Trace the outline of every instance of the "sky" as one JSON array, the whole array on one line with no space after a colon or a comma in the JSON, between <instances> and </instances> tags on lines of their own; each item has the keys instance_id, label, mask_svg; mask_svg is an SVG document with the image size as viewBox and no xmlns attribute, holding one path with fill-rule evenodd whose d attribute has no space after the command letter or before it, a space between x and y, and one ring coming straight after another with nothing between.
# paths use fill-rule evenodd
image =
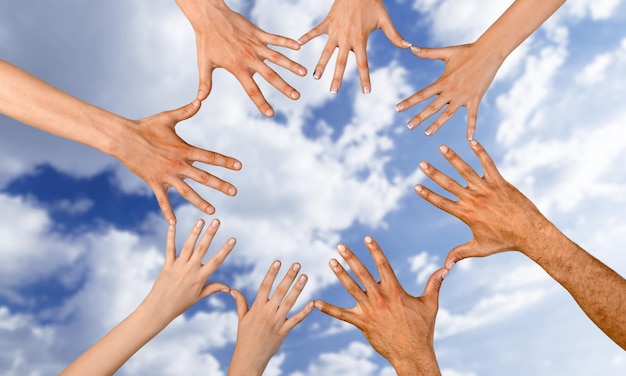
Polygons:
<instances>
[{"instance_id":1,"label":"sky","mask_svg":"<svg viewBox=\"0 0 626 376\"><path fill-rule=\"evenodd\" d=\"M277 115L270 120L261 116L233 77L223 70L215 70L213 90L197 115L177 126L178 133L189 143L240 159L244 168L236 172L210 166L206 170L238 186L235 198L194 185L215 207L222 224L212 250L231 236L237 237L237 247L211 279L241 289L251 302L270 263L277 258L285 265L298 261L309 278L296 310L310 299L322 299L341 307L355 305L326 264L340 241L349 246L370 268L374 267L362 239L369 234L381 244L406 291L420 296L427 276L442 264L449 249L472 239L465 224L427 203L412 191L417 182L437 189L417 168L422 159L458 178L436 149L446 143L480 172L481 168L465 140L466 121L464 108L433 137L424 136L424 125L410 132L404 124L424 105L397 114L395 104L434 81L443 72L443 62L422 60L394 46L377 30L367 44L373 92L361 95L355 62L351 55L340 93L330 94L331 67L319 82L311 76L325 42L325 36L308 43L299 51L283 51L310 71L304 78L276 68L303 95L295 102L257 79ZM167 227L150 189L118 161L94 149L54 137L0 115L0 359L0 370L3 375L55 375L133 310L147 294L162 264ZM624 277L626 273L626 106L626 1L617 0L570 0L507 59L480 105L476 137L484 145L505 178L528 196L566 235ZM128 118L139 119L186 104L196 96L197 80L195 40L191 26L173 1L114 0L97 2L31 0L0 2L0 57L79 98ZM435 333L435 351L445 376L626 374L626 353L594 326L560 285L521 254L512 252L459 262L443 283ZM231 296L218 293L196 304L144 347L117 374L121 375L225 375L236 337L237 317ZM266 370L266 375L394 375L392 367L370 347L359 330L316 311L291 332ZM414 45L433 48L472 42L509 6L512 1L479 0L398 0L385 3L398 30ZM322 20L333 2L292 0L227 1L265 31L297 39ZM173 193L180 246L196 218L211 219Z\"/></svg>"}]
</instances>

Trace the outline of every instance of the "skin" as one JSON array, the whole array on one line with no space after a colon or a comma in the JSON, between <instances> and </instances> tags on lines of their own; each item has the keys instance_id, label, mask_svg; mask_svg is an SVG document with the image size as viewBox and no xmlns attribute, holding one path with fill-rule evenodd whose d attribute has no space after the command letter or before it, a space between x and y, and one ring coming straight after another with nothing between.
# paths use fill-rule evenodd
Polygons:
<instances>
[{"instance_id":1,"label":"skin","mask_svg":"<svg viewBox=\"0 0 626 376\"><path fill-rule=\"evenodd\" d=\"M255 300L251 308L249 308L246 299L240 291L233 289L230 294L235 298L239 319L237 338L233 356L229 368L228 375L233 376L240 375L245 376L262 375L270 359L278 350L289 332L305 318L313 310L313 302L309 302L303 309L288 319L287 316L307 282L307 275L301 275L289 291L300 270L300 264L294 263L278 285L273 296L269 296L280 267L280 261L275 261L271 266L262 282Z\"/></svg>"},{"instance_id":2,"label":"skin","mask_svg":"<svg viewBox=\"0 0 626 376\"><path fill-rule=\"evenodd\" d=\"M484 176L480 176L452 150L445 146L440 147L440 152L460 174L467 184L466 188L424 161L420 165L421 170L437 184L458 198L456 202L445 198L420 185L416 185L416 192L427 201L444 211L458 218L469 226L473 235L472 240L451 250L444 263L449 270L456 262L469 257L483 257L506 251L518 251L533 260L568 291L588 317L609 337L626 351L626 280L617 273L570 240L543 215L530 200L501 176L492 160L482 146L473 139L469 145L479 159L484 171Z\"/></svg>"},{"instance_id":3,"label":"skin","mask_svg":"<svg viewBox=\"0 0 626 376\"><path fill-rule=\"evenodd\" d=\"M404 39L395 28L382 0L335 0L327 16L322 22L300 38L299 42L303 45L309 41L323 34L328 34L328 39L313 74L314 79L320 79L334 51L338 49L334 73L330 89L331 93L337 93L341 86L349 52L354 51L363 94L367 94L371 92L371 87L366 49L369 36L375 29L381 29L390 41L396 46L402 48L407 48L412 45Z\"/></svg>"},{"instance_id":4,"label":"skin","mask_svg":"<svg viewBox=\"0 0 626 376\"><path fill-rule=\"evenodd\" d=\"M347 263L363 286L365 291L350 276L336 259L331 259L329 265L344 287L356 301L356 305L349 309L341 308L320 300L315 300L315 308L330 316L354 325L361 330L373 348L391 363L398 375L402 376L429 375L441 375L435 354L433 344L435 321L438 309L438 298L441 285L448 272L444 267L434 272L428 280L422 296L415 297L407 293L400 284L388 260L377 243L369 235L365 240L365 244L372 256L380 276L380 281L376 281L367 269L351 250L341 243L337 248L338 252Z\"/></svg>"},{"instance_id":5,"label":"skin","mask_svg":"<svg viewBox=\"0 0 626 376\"><path fill-rule=\"evenodd\" d=\"M0 59L0 112L16 120L46 132L84 144L104 152L118 159L130 170L146 182L154 192L164 217L171 225L177 222L166 191L172 186L182 197L207 214L213 214L215 210L213 206L196 193L183 179L189 178L233 197L237 191L234 186L199 168L192 166L197 162L237 170L241 169L241 163L235 159L190 145L177 135L175 129L176 124L195 115L201 107L199 100L175 110L163 112L140 120L129 120L82 101L61 91L15 66Z\"/></svg>"},{"instance_id":6,"label":"skin","mask_svg":"<svg viewBox=\"0 0 626 376\"><path fill-rule=\"evenodd\" d=\"M60 375L66 376L73 375L112 375L133 355L144 345L161 331L173 320L198 301L216 292L229 292L230 288L222 283L206 283L207 279L212 275L230 253L235 245L235 239L231 237L223 247L203 265L202 261L219 226L219 221L214 219L199 242L197 242L205 221L198 220L186 241L178 257L176 256L175 239L175 226L170 225L167 237L165 262L161 271L144 301L130 315L68 366Z\"/></svg>"},{"instance_id":7,"label":"skin","mask_svg":"<svg viewBox=\"0 0 626 376\"><path fill-rule=\"evenodd\" d=\"M411 48L414 55L420 58L436 60L442 60L446 65L443 73L436 81L395 105L397 111L404 111L431 98L437 97L407 123L408 129L414 129L436 113L443 109L441 113L425 131L426 135L431 136L439 129L462 107L467 107L468 126L466 136L468 140L474 139L479 104L501 65L511 52L525 40L540 26L563 4L566 0L516 0L474 43L440 48L419 48L415 46Z\"/></svg>"},{"instance_id":8,"label":"skin","mask_svg":"<svg viewBox=\"0 0 626 376\"><path fill-rule=\"evenodd\" d=\"M208 96L212 88L212 74L215 68L223 68L233 74L257 108L263 115L270 117L274 116L274 111L253 79L253 75L257 73L278 90L291 99L297 100L301 94L286 82L283 78L266 64L267 60L300 76L306 76L306 68L267 46L272 45L297 50L301 47L295 40L266 32L257 27L239 13L233 11L221 0L176 0L177 4L191 23L196 36L199 77L198 99L203 100Z\"/></svg>"}]
</instances>

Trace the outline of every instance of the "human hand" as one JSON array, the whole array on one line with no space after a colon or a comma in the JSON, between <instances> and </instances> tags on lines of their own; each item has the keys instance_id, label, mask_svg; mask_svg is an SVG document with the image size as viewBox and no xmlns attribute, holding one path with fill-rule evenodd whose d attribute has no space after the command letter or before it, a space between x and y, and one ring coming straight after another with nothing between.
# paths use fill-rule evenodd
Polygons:
<instances>
[{"instance_id":1,"label":"human hand","mask_svg":"<svg viewBox=\"0 0 626 376\"><path fill-rule=\"evenodd\" d=\"M399 283L389 262L377 243L369 236L365 238L365 243L377 267L381 279L377 283L371 274L358 258L342 243L336 248L364 287L365 292L335 259L331 259L329 265L342 284L356 301L356 306L348 309L338 307L320 300L315 300L315 308L333 317L352 324L361 330L373 348L389 361L399 375L439 375L439 370L433 346L435 321L438 308L439 290L448 270L442 268L434 272L428 280L422 296L414 297L408 294Z\"/></svg>"},{"instance_id":2,"label":"human hand","mask_svg":"<svg viewBox=\"0 0 626 376\"><path fill-rule=\"evenodd\" d=\"M305 285L307 281L307 276L302 274L290 292L289 289L300 269L300 265L296 263L293 264L275 290L274 295L270 297L272 287L280 267L280 261L275 261L270 268L261 284L255 300L251 308L249 310L246 299L240 291L234 289L230 291L236 302L239 319L237 339L228 375L261 375L270 359L277 351L290 331L306 317L313 310L313 303L309 302L303 309L288 319L287 316Z\"/></svg>"},{"instance_id":3,"label":"human hand","mask_svg":"<svg viewBox=\"0 0 626 376\"><path fill-rule=\"evenodd\" d=\"M415 105L437 96L434 100L408 122L408 128L412 130L441 109L446 107L437 118L425 131L426 136L432 135L438 130L454 115L459 108L466 107L468 124L466 136L468 140L474 139L479 104L494 78L504 59L494 51L475 43L441 48L419 48L415 46L411 48L414 55L421 58L442 60L446 66L441 76L434 82L396 105L396 110L402 112Z\"/></svg>"},{"instance_id":4,"label":"human hand","mask_svg":"<svg viewBox=\"0 0 626 376\"><path fill-rule=\"evenodd\" d=\"M230 238L206 263L202 262L220 225L217 219L212 220L201 240L197 242L205 222L199 219L194 226L184 244L179 256L176 255L175 234L176 230L174 225L170 225L168 230L164 264L151 289L141 306L151 312L151 317L160 322L168 323L181 314L198 301L216 292L230 292L230 287L224 284L215 282L206 284L207 279L216 271L235 246L235 238Z\"/></svg>"},{"instance_id":5,"label":"human hand","mask_svg":"<svg viewBox=\"0 0 626 376\"><path fill-rule=\"evenodd\" d=\"M327 16L322 22L300 38L299 42L303 45L309 41L323 34L328 34L328 40L323 50L312 77L316 79L321 78L328 62L337 47L339 49L330 89L331 93L337 93L340 88L349 52L354 51L363 94L367 94L371 91L371 87L366 49L368 38L371 32L376 29L381 29L390 41L396 46L402 48L410 48L410 43L403 39L395 28L382 0L335 0Z\"/></svg>"},{"instance_id":6,"label":"human hand","mask_svg":"<svg viewBox=\"0 0 626 376\"><path fill-rule=\"evenodd\" d=\"M170 224L176 224L176 218L166 191L172 186L185 199L202 211L208 214L213 214L215 210L213 206L194 191L183 179L190 178L204 185L220 191L230 196L234 196L237 192L236 187L192 164L198 162L223 167L233 170L239 170L242 166L238 160L213 152L195 147L187 143L175 133L175 127L179 121L188 119L198 112L200 105L200 101L196 99L192 103L175 110L163 112L137 121L130 121L123 131L112 134L111 154L118 159L130 170L146 182L154 192L163 215Z\"/></svg>"},{"instance_id":7,"label":"human hand","mask_svg":"<svg viewBox=\"0 0 626 376\"><path fill-rule=\"evenodd\" d=\"M449 270L454 263L468 257L482 257L505 251L516 250L524 252L528 241L537 236L547 227L548 221L530 200L501 176L494 163L485 150L477 141L472 140L469 145L478 158L483 168L484 174L482 178L452 150L445 146L440 146L440 152L459 173L466 182L468 187L464 187L426 162L420 162L420 169L431 179L440 186L457 197L459 201L452 201L437 194L420 184L415 187L416 192L427 201L444 211L458 218L469 226L473 235L472 240L451 250L444 263Z\"/></svg>"},{"instance_id":8,"label":"human hand","mask_svg":"<svg viewBox=\"0 0 626 376\"><path fill-rule=\"evenodd\" d=\"M267 33L256 26L240 14L231 10L222 0L175 0L192 25L196 35L199 78L198 99L203 100L209 95L212 87L212 73L215 68L224 68L236 77L249 97L263 115L270 117L274 116L274 111L253 79L253 75L257 73L278 90L288 97L295 100L300 97L300 93L286 82L283 78L266 64L267 60L300 76L306 76L306 68L267 46L271 45L298 50L301 44L292 39Z\"/></svg>"}]
</instances>

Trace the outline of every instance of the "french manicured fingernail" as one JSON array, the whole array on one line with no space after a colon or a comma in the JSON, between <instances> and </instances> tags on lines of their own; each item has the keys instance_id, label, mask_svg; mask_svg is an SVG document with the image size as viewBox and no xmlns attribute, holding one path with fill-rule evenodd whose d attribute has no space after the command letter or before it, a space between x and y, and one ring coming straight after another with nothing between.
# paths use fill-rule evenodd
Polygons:
<instances>
[{"instance_id":1,"label":"french manicured fingernail","mask_svg":"<svg viewBox=\"0 0 626 376\"><path fill-rule=\"evenodd\" d=\"M417 46L413 45L410 47L413 52L419 52L421 49Z\"/></svg>"},{"instance_id":2,"label":"french manicured fingernail","mask_svg":"<svg viewBox=\"0 0 626 376\"><path fill-rule=\"evenodd\" d=\"M204 224L204 220L200 219L198 220L197 220L196 224L196 228L202 228Z\"/></svg>"},{"instance_id":3,"label":"french manicured fingernail","mask_svg":"<svg viewBox=\"0 0 626 376\"><path fill-rule=\"evenodd\" d=\"M373 243L373 239L369 236L366 236L364 240L365 240L365 242L369 244Z\"/></svg>"},{"instance_id":4,"label":"french manicured fingernail","mask_svg":"<svg viewBox=\"0 0 626 376\"><path fill-rule=\"evenodd\" d=\"M395 106L395 110L399 112L405 109L405 105L401 103L400 103Z\"/></svg>"},{"instance_id":5,"label":"french manicured fingernail","mask_svg":"<svg viewBox=\"0 0 626 376\"><path fill-rule=\"evenodd\" d=\"M371 90L369 86L363 86L363 88L362 89L364 94L370 94L370 90Z\"/></svg>"},{"instance_id":6,"label":"french manicured fingernail","mask_svg":"<svg viewBox=\"0 0 626 376\"><path fill-rule=\"evenodd\" d=\"M215 219L213 219L210 224L211 227L213 228L217 228L219 225L219 220Z\"/></svg>"},{"instance_id":7,"label":"french manicured fingernail","mask_svg":"<svg viewBox=\"0 0 626 376\"><path fill-rule=\"evenodd\" d=\"M439 149L442 153L446 153L450 150L449 149L446 145L441 145L439 148Z\"/></svg>"},{"instance_id":8,"label":"french manicured fingernail","mask_svg":"<svg viewBox=\"0 0 626 376\"><path fill-rule=\"evenodd\" d=\"M446 269L445 269L441 272L441 276L442 280L446 278L448 274L448 270Z\"/></svg>"},{"instance_id":9,"label":"french manicured fingernail","mask_svg":"<svg viewBox=\"0 0 626 376\"><path fill-rule=\"evenodd\" d=\"M334 84L333 84L330 89L330 91L332 94L336 94L338 91L338 86Z\"/></svg>"},{"instance_id":10,"label":"french manicured fingernail","mask_svg":"<svg viewBox=\"0 0 626 376\"><path fill-rule=\"evenodd\" d=\"M474 146L478 145L478 142L476 140L472 139L471 141L470 139L470 144Z\"/></svg>"},{"instance_id":11,"label":"french manicured fingernail","mask_svg":"<svg viewBox=\"0 0 626 376\"><path fill-rule=\"evenodd\" d=\"M280 261L276 261L273 263L273 267L275 268L279 268L280 266Z\"/></svg>"},{"instance_id":12,"label":"french manicured fingernail","mask_svg":"<svg viewBox=\"0 0 626 376\"><path fill-rule=\"evenodd\" d=\"M401 41L401 45L402 45L406 47L411 47L412 45L411 43L405 40L403 40Z\"/></svg>"},{"instance_id":13,"label":"french manicured fingernail","mask_svg":"<svg viewBox=\"0 0 626 376\"><path fill-rule=\"evenodd\" d=\"M416 128L419 124L419 122L414 120L412 120L407 123L407 127L410 129L412 129Z\"/></svg>"},{"instance_id":14,"label":"french manicured fingernail","mask_svg":"<svg viewBox=\"0 0 626 376\"><path fill-rule=\"evenodd\" d=\"M332 268L336 268L338 265L338 261L335 259L331 259L329 262L329 263Z\"/></svg>"},{"instance_id":15,"label":"french manicured fingernail","mask_svg":"<svg viewBox=\"0 0 626 376\"><path fill-rule=\"evenodd\" d=\"M346 248L344 244L339 244L337 247L338 252L340 253L344 253L346 250Z\"/></svg>"},{"instance_id":16,"label":"french manicured fingernail","mask_svg":"<svg viewBox=\"0 0 626 376\"><path fill-rule=\"evenodd\" d=\"M317 70L315 70L313 74L313 78L316 79L320 79L321 75L321 73Z\"/></svg>"},{"instance_id":17,"label":"french manicured fingernail","mask_svg":"<svg viewBox=\"0 0 626 376\"><path fill-rule=\"evenodd\" d=\"M236 239L235 238L231 238L228 240L228 244L232 246L233 245L236 243Z\"/></svg>"},{"instance_id":18,"label":"french manicured fingernail","mask_svg":"<svg viewBox=\"0 0 626 376\"><path fill-rule=\"evenodd\" d=\"M295 263L294 263L292 267L292 270L296 272L298 272L299 271L301 266L299 265L301 264Z\"/></svg>"},{"instance_id":19,"label":"french manicured fingernail","mask_svg":"<svg viewBox=\"0 0 626 376\"><path fill-rule=\"evenodd\" d=\"M423 161L419 163L420 168L423 170L427 170L429 166L427 162Z\"/></svg>"},{"instance_id":20,"label":"french manicured fingernail","mask_svg":"<svg viewBox=\"0 0 626 376\"><path fill-rule=\"evenodd\" d=\"M308 279L306 275L301 275L299 278L298 282L300 285L304 285L307 281L307 279Z\"/></svg>"},{"instance_id":21,"label":"french manicured fingernail","mask_svg":"<svg viewBox=\"0 0 626 376\"><path fill-rule=\"evenodd\" d=\"M429 136L434 132L429 128L424 132L426 136Z\"/></svg>"},{"instance_id":22,"label":"french manicured fingernail","mask_svg":"<svg viewBox=\"0 0 626 376\"><path fill-rule=\"evenodd\" d=\"M236 188L232 187L231 186L228 190L228 194L232 196L234 196L237 192Z\"/></svg>"}]
</instances>

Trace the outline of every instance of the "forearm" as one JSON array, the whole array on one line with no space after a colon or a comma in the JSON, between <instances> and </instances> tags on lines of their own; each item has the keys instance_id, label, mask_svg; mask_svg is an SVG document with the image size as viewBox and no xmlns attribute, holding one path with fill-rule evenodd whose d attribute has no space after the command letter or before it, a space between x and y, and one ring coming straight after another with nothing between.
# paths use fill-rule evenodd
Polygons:
<instances>
[{"instance_id":1,"label":"forearm","mask_svg":"<svg viewBox=\"0 0 626 376\"><path fill-rule=\"evenodd\" d=\"M66 368L61 374L62 376L81 375L112 375L142 347L162 330L166 327L169 322L155 320L150 311L140 306L135 311L86 351Z\"/></svg>"},{"instance_id":2,"label":"forearm","mask_svg":"<svg viewBox=\"0 0 626 376\"><path fill-rule=\"evenodd\" d=\"M552 15L561 5L565 3L565 0L516 0L480 37L475 44L484 47L485 50L497 55L502 61Z\"/></svg>"},{"instance_id":3,"label":"forearm","mask_svg":"<svg viewBox=\"0 0 626 376\"><path fill-rule=\"evenodd\" d=\"M261 376L266 368L269 359L260 359L249 355L259 352L257 351L241 351L236 343L235 347L228 371L228 376ZM263 346L259 343L256 343L255 346Z\"/></svg>"},{"instance_id":4,"label":"forearm","mask_svg":"<svg viewBox=\"0 0 626 376\"><path fill-rule=\"evenodd\" d=\"M196 33L200 33L204 31L203 28L207 26L221 13L229 9L223 0L175 0L176 3L191 24Z\"/></svg>"},{"instance_id":5,"label":"forearm","mask_svg":"<svg viewBox=\"0 0 626 376\"><path fill-rule=\"evenodd\" d=\"M551 224L547 224L541 231L522 252L539 264L549 274L567 290L585 313L601 330L621 347L626 349L626 288L626 280L610 268L594 257L569 239Z\"/></svg>"},{"instance_id":6,"label":"forearm","mask_svg":"<svg viewBox=\"0 0 626 376\"><path fill-rule=\"evenodd\" d=\"M405 354L396 360L389 360L398 376L439 376L441 374L434 350L431 348L420 351L415 351L409 355Z\"/></svg>"},{"instance_id":7,"label":"forearm","mask_svg":"<svg viewBox=\"0 0 626 376\"><path fill-rule=\"evenodd\" d=\"M82 101L52 86L19 68L7 62L0 60L0 112L16 120L49 133L93 147L111 155L115 136L120 134L128 120Z\"/></svg>"}]
</instances>

